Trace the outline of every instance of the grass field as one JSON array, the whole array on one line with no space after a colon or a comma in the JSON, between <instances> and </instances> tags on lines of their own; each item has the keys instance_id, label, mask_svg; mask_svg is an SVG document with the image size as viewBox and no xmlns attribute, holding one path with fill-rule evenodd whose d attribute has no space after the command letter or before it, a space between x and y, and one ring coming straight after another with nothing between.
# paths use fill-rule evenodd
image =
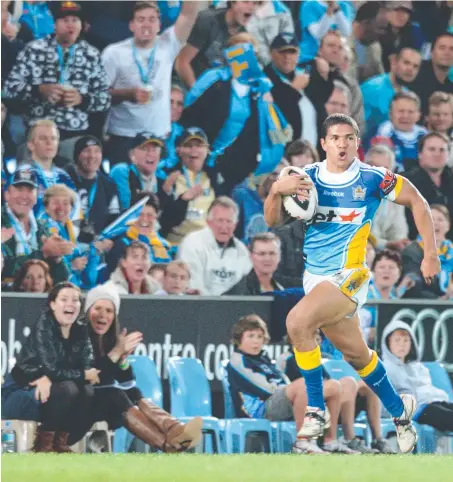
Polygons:
<instances>
[{"instance_id":1,"label":"grass field","mask_svg":"<svg viewBox=\"0 0 453 482\"><path fill-rule=\"evenodd\" d=\"M294 482L444 482L453 482L453 456L416 455L396 456L346 456L260 455L226 455L221 456L203 455L163 455L123 454L83 455L27 454L8 454L1 457L1 482L147 482L151 481L166 482Z\"/></svg>"}]
</instances>

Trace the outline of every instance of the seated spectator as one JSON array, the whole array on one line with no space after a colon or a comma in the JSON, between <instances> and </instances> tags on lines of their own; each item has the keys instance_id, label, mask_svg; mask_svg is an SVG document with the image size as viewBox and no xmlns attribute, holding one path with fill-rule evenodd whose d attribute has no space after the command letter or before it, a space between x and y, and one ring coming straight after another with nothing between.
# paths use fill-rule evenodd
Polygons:
<instances>
[{"instance_id":1,"label":"seated spectator","mask_svg":"<svg viewBox=\"0 0 453 482\"><path fill-rule=\"evenodd\" d=\"M260 176L251 176L242 183L235 187L232 192L232 198L237 204L239 208L239 219L235 234L242 241L243 241L247 246L254 235L268 231L269 229L264 219L264 201L269 193L271 186L278 176L277 172L272 174Z\"/></svg>"},{"instance_id":2,"label":"seated spectator","mask_svg":"<svg viewBox=\"0 0 453 482\"><path fill-rule=\"evenodd\" d=\"M48 293L53 286L53 281L49 273L49 265L44 261L37 259L32 259L25 262L17 272L15 277L12 291L19 292L44 293Z\"/></svg>"},{"instance_id":3,"label":"seated spectator","mask_svg":"<svg viewBox=\"0 0 453 482\"><path fill-rule=\"evenodd\" d=\"M379 37L382 53L382 60L385 71L388 72L394 55L400 49L406 47L413 49L420 52L425 42L425 38L418 22L413 22L411 17L413 12L412 1L392 1L386 3L388 10L388 17L389 23L385 33Z\"/></svg>"},{"instance_id":4,"label":"seated spectator","mask_svg":"<svg viewBox=\"0 0 453 482\"><path fill-rule=\"evenodd\" d=\"M367 386L363 380L356 381L350 376L339 379L341 389L340 408L341 425L343 430L344 440L340 443L347 446L350 450L368 454L377 453L384 453L389 454L394 452L384 438L382 438L381 423L381 404L378 398L371 389ZM277 361L277 368L283 373L293 382L302 378L302 374L296 362L293 350L281 354ZM366 445L364 441L355 436L354 427L354 422L355 418L362 410L366 411L368 421L372 434L371 448ZM317 335L317 342L321 347L322 357L329 359L342 359L342 355L320 331Z\"/></svg>"},{"instance_id":5,"label":"seated spectator","mask_svg":"<svg viewBox=\"0 0 453 482\"><path fill-rule=\"evenodd\" d=\"M382 58L381 47L378 41L379 37L384 33L388 24L386 2L378 2L368 1L363 3L358 7L352 27L352 34L349 38L349 44L352 54L352 58L349 65L348 76L356 79L360 84L369 78L384 73L384 68L382 62Z\"/></svg>"},{"instance_id":6,"label":"seated spectator","mask_svg":"<svg viewBox=\"0 0 453 482\"><path fill-rule=\"evenodd\" d=\"M149 275L160 285L162 285L164 276L165 274L166 267L167 267L169 263L155 263L153 264L152 264L148 272Z\"/></svg>"},{"instance_id":7,"label":"seated spectator","mask_svg":"<svg viewBox=\"0 0 453 482\"><path fill-rule=\"evenodd\" d=\"M421 115L420 108L420 100L417 95L410 91L405 92L398 92L392 100L390 110L390 120L383 123L377 128L377 136L387 137L392 141L394 148L396 160L396 171L401 172L406 171L416 165L418 142L427 132L426 128L417 125Z\"/></svg>"},{"instance_id":8,"label":"seated spectator","mask_svg":"<svg viewBox=\"0 0 453 482\"><path fill-rule=\"evenodd\" d=\"M171 195L174 178L164 180L156 176L156 171L159 163L164 156L164 140L151 133L143 133L136 136L129 152L129 162L115 165L110 174L116 184L119 197L120 207L123 211L131 206L131 201L140 193L144 191L153 193L158 196L160 207L163 213L161 220L161 231L166 234L172 227L181 223L185 217L187 202L179 198L175 199Z\"/></svg>"},{"instance_id":9,"label":"seated spectator","mask_svg":"<svg viewBox=\"0 0 453 482\"><path fill-rule=\"evenodd\" d=\"M453 33L443 32L433 40L431 48L431 59L423 61L419 73L410 87L419 97L421 101L421 112L424 117L428 112L428 102L430 97L434 92L439 91L453 94L453 82L448 79L449 69L453 66Z\"/></svg>"},{"instance_id":10,"label":"seated spectator","mask_svg":"<svg viewBox=\"0 0 453 482\"><path fill-rule=\"evenodd\" d=\"M42 422L38 425L32 452L72 453L67 442L70 431L77 430L84 434L91 428L91 410L94 393L92 385L99 383L99 370L92 368L93 352L86 324L78 322L81 312L81 291L71 283L65 282L54 286L48 296L46 305L25 341L10 374L8 374L2 387L2 416L7 419L34 420Z\"/></svg>"},{"instance_id":11,"label":"seated spectator","mask_svg":"<svg viewBox=\"0 0 453 482\"><path fill-rule=\"evenodd\" d=\"M247 31L254 37L258 44L257 58L261 65L265 66L269 64L271 60L269 53L271 43L276 36L283 32L294 33L294 27L293 18L287 5L282 1L277 1L265 0L259 4L254 14L248 22L246 26Z\"/></svg>"},{"instance_id":12,"label":"seated spectator","mask_svg":"<svg viewBox=\"0 0 453 482\"><path fill-rule=\"evenodd\" d=\"M66 170L74 183L77 192L79 196L83 219L84 224L92 227L94 234L99 235L104 228L113 221L120 213L117 189L115 182L100 170L103 157L102 152L102 144L95 136L83 136L77 140L74 149L74 165L68 166Z\"/></svg>"},{"instance_id":13,"label":"seated spectator","mask_svg":"<svg viewBox=\"0 0 453 482\"><path fill-rule=\"evenodd\" d=\"M308 165L319 161L319 155L310 142L305 140L295 140L286 147L285 154L285 158L289 163L290 165L302 168Z\"/></svg>"},{"instance_id":14,"label":"seated spectator","mask_svg":"<svg viewBox=\"0 0 453 482\"><path fill-rule=\"evenodd\" d=\"M248 32L233 36L229 41L230 47L224 52L228 66L209 70L200 77L187 96L186 103L181 122L185 127L198 126L205 131L210 142L212 152L208 162L214 169L217 174L218 193L230 195L233 188L252 173L258 175L273 172L281 160L284 152L284 146L292 137L292 129L277 105L268 94L271 90L272 84L263 72L256 59L254 48L255 41ZM243 69L235 68L238 63L244 65Z\"/></svg>"},{"instance_id":15,"label":"seated spectator","mask_svg":"<svg viewBox=\"0 0 453 482\"><path fill-rule=\"evenodd\" d=\"M160 286L148 273L150 266L150 253L149 246L140 241L133 241L125 246L123 254L117 267L113 272L105 285L107 289L116 289L119 294L132 294L136 295L143 294L153 294L160 289Z\"/></svg>"},{"instance_id":16,"label":"seated spectator","mask_svg":"<svg viewBox=\"0 0 453 482\"><path fill-rule=\"evenodd\" d=\"M325 104L325 108L327 116L337 113L343 114L350 115L350 106L351 102L350 95L350 91L346 85L338 80L334 80L334 87L329 98Z\"/></svg>"},{"instance_id":17,"label":"seated spectator","mask_svg":"<svg viewBox=\"0 0 453 482\"><path fill-rule=\"evenodd\" d=\"M165 265L164 274L161 285L162 285L162 289L157 291L155 295L175 295L198 294L189 289L190 273L190 268L186 263L180 260L175 260Z\"/></svg>"},{"instance_id":18,"label":"seated spectator","mask_svg":"<svg viewBox=\"0 0 453 482\"><path fill-rule=\"evenodd\" d=\"M350 48L346 43L346 39L341 34L338 30L329 30L321 40L320 46L318 52L319 57L327 61L333 78L343 83L349 90L351 116L355 119L359 126L360 132L364 133L366 129L365 125L364 108L364 101L357 79L353 78L348 75L348 66L346 66L344 60L346 55L351 55Z\"/></svg>"},{"instance_id":19,"label":"seated spectator","mask_svg":"<svg viewBox=\"0 0 453 482\"><path fill-rule=\"evenodd\" d=\"M448 166L449 144L449 140L445 135L435 132L430 132L420 140L418 147L418 165L404 175L412 182L429 204L441 204L447 207L449 212L453 212L453 170ZM414 239L417 235L417 231L411 210L406 209L406 217L409 228L409 239ZM448 239L453 240L453 230L451 227L446 236Z\"/></svg>"},{"instance_id":20,"label":"seated spectator","mask_svg":"<svg viewBox=\"0 0 453 482\"><path fill-rule=\"evenodd\" d=\"M410 242L408 238L408 227L405 215L405 207L382 199L374 217L371 229L371 235L375 245L378 250L389 249L401 252ZM383 167L392 172L395 172L395 153L387 146L378 144L373 146L367 153L364 161L372 167Z\"/></svg>"},{"instance_id":21,"label":"seated spectator","mask_svg":"<svg viewBox=\"0 0 453 482\"><path fill-rule=\"evenodd\" d=\"M162 138L166 138L171 132L170 93L172 67L176 57L189 35L197 16L199 2L183 2L181 12L175 24L158 36L161 27L160 12L156 2L142 2L135 3L129 27L133 34L131 38L107 46L102 55L103 63L105 67L112 96L112 105L106 129L109 139L106 149L107 156L114 164L126 161L135 137L141 132L151 132Z\"/></svg>"},{"instance_id":22,"label":"seated spectator","mask_svg":"<svg viewBox=\"0 0 453 482\"><path fill-rule=\"evenodd\" d=\"M442 432L453 432L453 403L449 402L449 395L444 391L434 386L428 369L419 359L417 342L412 329L407 323L398 320L388 324L383 331L381 345L382 358L389 378L398 393L412 394L415 398L417 403L417 410L412 419L418 423L431 426Z\"/></svg>"},{"instance_id":23,"label":"seated spectator","mask_svg":"<svg viewBox=\"0 0 453 482\"><path fill-rule=\"evenodd\" d=\"M453 168L453 148L452 150L453 142L453 94L449 94L442 92L434 92L430 97L428 103L428 115L425 117L427 129L431 132L438 132L447 136L450 142L449 166Z\"/></svg>"},{"instance_id":24,"label":"seated spectator","mask_svg":"<svg viewBox=\"0 0 453 482\"><path fill-rule=\"evenodd\" d=\"M350 2L344 1L333 1L331 2L313 1L303 3L301 10L299 19L302 35L302 40L300 46L301 53L299 61L304 62L310 60L316 57L321 40L328 31L332 29L339 30L344 37L349 37L352 32L352 22L354 18L354 8Z\"/></svg>"},{"instance_id":25,"label":"seated spectator","mask_svg":"<svg viewBox=\"0 0 453 482\"><path fill-rule=\"evenodd\" d=\"M74 2L59 2L59 7L55 11L55 35L30 42L19 55L15 65L3 87L5 97L22 104L29 124L38 119L46 118L54 120L59 130L61 139L73 138L86 133L91 128L88 114L104 112L111 106L106 75L98 51L79 37L82 30L82 13L80 5ZM79 60L74 62L76 54ZM27 65L27 70L22 66Z\"/></svg>"},{"instance_id":26,"label":"seated spectator","mask_svg":"<svg viewBox=\"0 0 453 482\"><path fill-rule=\"evenodd\" d=\"M370 78L360 86L364 102L366 126L366 146L371 138L375 135L378 127L384 122L389 120L389 113L392 100L397 92L407 90L406 86L413 82L419 71L421 63L421 56L419 52L411 48L403 47L393 58L390 65L390 72L375 76Z\"/></svg>"},{"instance_id":27,"label":"seated spectator","mask_svg":"<svg viewBox=\"0 0 453 482\"><path fill-rule=\"evenodd\" d=\"M227 46L230 37L245 31L245 27L252 17L257 6L256 2L250 1L233 1L227 3L227 8L215 10L208 9L201 12L198 16L185 46L181 51L176 61L176 69L179 76L189 90L192 87L198 77L208 69L219 67L224 64L224 55L223 51Z\"/></svg>"},{"instance_id":28,"label":"seated spectator","mask_svg":"<svg viewBox=\"0 0 453 482\"><path fill-rule=\"evenodd\" d=\"M195 127L188 127L177 141L177 163L168 172L166 183L171 186L170 196L179 200L182 212L184 207L184 220L180 223L171 227L167 224L170 229L166 236L169 241L175 245L179 245L183 238L190 233L206 227L207 213L209 207L215 199L215 193L213 185L211 172L207 170L205 165L209 152L209 145L207 137L203 130Z\"/></svg>"},{"instance_id":29,"label":"seated spectator","mask_svg":"<svg viewBox=\"0 0 453 482\"><path fill-rule=\"evenodd\" d=\"M431 209L434 226L434 230L439 257L441 265L441 273L429 284L426 283L420 270L420 265L423 259L423 254L422 241L420 236L407 247L402 253L403 259L403 269L405 274L413 278L415 282L413 289L409 292L407 297L420 298L433 298L442 297L446 299L453 299L453 242L445 237L451 226L451 219L448 209L442 205L432 204Z\"/></svg>"},{"instance_id":30,"label":"seated spectator","mask_svg":"<svg viewBox=\"0 0 453 482\"><path fill-rule=\"evenodd\" d=\"M185 262L189 265L191 274L190 288L198 290L203 295L219 296L227 291L233 286L245 275L250 272L251 264L246 246L233 235L237 225L239 213L237 204L231 199L221 195L214 201L208 211L207 227L201 230L193 232L186 236L179 247L178 258Z\"/></svg>"},{"instance_id":31,"label":"seated spectator","mask_svg":"<svg viewBox=\"0 0 453 482\"><path fill-rule=\"evenodd\" d=\"M298 220L293 220L287 224L274 228L273 231L279 238L281 243L281 259L277 269L276 273L283 276L302 279L305 263L303 252L303 248L306 225Z\"/></svg>"},{"instance_id":32,"label":"seated spectator","mask_svg":"<svg viewBox=\"0 0 453 482\"><path fill-rule=\"evenodd\" d=\"M26 43L28 42L46 37L54 33L55 29L54 20L52 13L47 1L23 1L22 14L19 19L20 29L18 35L18 37Z\"/></svg>"},{"instance_id":33,"label":"seated spectator","mask_svg":"<svg viewBox=\"0 0 453 482\"><path fill-rule=\"evenodd\" d=\"M401 279L403 269L401 257L396 251L384 250L377 253L371 265L372 279L368 292L367 300L392 300L402 298L415 284L413 276L407 274ZM377 311L376 305L371 306L366 306L362 309L367 310L371 317L367 329L367 342L370 346L374 346L376 341Z\"/></svg>"},{"instance_id":34,"label":"seated spectator","mask_svg":"<svg viewBox=\"0 0 453 482\"><path fill-rule=\"evenodd\" d=\"M271 56L272 62L263 70L273 84L271 92L275 102L280 109L293 130L292 140L305 139L310 141L313 145L317 144L319 119L322 115L322 108L329 96L333 88L332 78L329 74L329 67L326 61L318 57L306 65L304 69L297 69L299 53L298 41L294 35L283 33L276 37L271 44Z\"/></svg>"},{"instance_id":35,"label":"seated spectator","mask_svg":"<svg viewBox=\"0 0 453 482\"><path fill-rule=\"evenodd\" d=\"M171 159L177 157L176 148L176 141L182 134L184 130L183 126L178 122L181 118L184 106L184 90L178 85L174 84L171 88L170 98L171 114L171 131L165 142L167 158Z\"/></svg>"},{"instance_id":36,"label":"seated spectator","mask_svg":"<svg viewBox=\"0 0 453 482\"><path fill-rule=\"evenodd\" d=\"M303 286L300 278L296 278L292 279L275 274L278 265L280 261L280 240L274 233L262 233L254 236L250 242L250 257L252 264L252 270L230 289L223 294L228 295L243 295L256 296L265 293L276 291L281 291L286 288Z\"/></svg>"},{"instance_id":37,"label":"seated spectator","mask_svg":"<svg viewBox=\"0 0 453 482\"><path fill-rule=\"evenodd\" d=\"M263 349L264 345L270 339L266 323L257 315L250 315L240 318L232 327L232 342L235 349L227 366L228 380L237 418L263 418L273 421L282 421L295 420L297 432L301 430L303 423L307 401L306 389L304 380L300 379L291 383L286 375L276 368ZM293 447L293 453L312 454L325 454L327 450L332 451L340 445L336 439L336 429L340 406L340 384L334 380L329 380L324 383L323 392L330 414L331 426L324 438L324 446L326 451L318 447L315 441L298 435Z\"/></svg>"},{"instance_id":38,"label":"seated spectator","mask_svg":"<svg viewBox=\"0 0 453 482\"><path fill-rule=\"evenodd\" d=\"M139 241L145 244L148 249L150 263L169 263L172 259L174 250L169 242L158 234L157 223L160 211L158 198L153 193L147 192L142 192L135 200L136 203L145 197L149 197L146 203L141 210L138 218L130 226L124 234L116 239L112 248L106 256L108 274L112 273L115 269L124 252L125 248L135 241Z\"/></svg>"},{"instance_id":39,"label":"seated spectator","mask_svg":"<svg viewBox=\"0 0 453 482\"><path fill-rule=\"evenodd\" d=\"M74 183L66 171L54 165L54 159L57 153L59 141L59 132L54 121L42 119L37 121L29 130L27 146L31 154L30 167L36 171L38 187L38 199L35 208L35 213L38 217L44 210L43 203L43 196L47 188L56 184L63 184L76 192ZM71 215L72 219L78 219L80 212L78 194Z\"/></svg>"},{"instance_id":40,"label":"seated spectator","mask_svg":"<svg viewBox=\"0 0 453 482\"><path fill-rule=\"evenodd\" d=\"M2 274L2 281L6 283L11 282L16 273L25 262L31 259L43 259L49 264L51 277L56 282L67 280L69 273L61 257L73 252L73 245L57 236L53 236L42 226L38 226L33 211L37 198L37 179L34 170L21 168L14 173L4 194L6 203L2 206L2 239L4 231L13 230L8 239L2 241L2 252L4 264Z\"/></svg>"}]
</instances>

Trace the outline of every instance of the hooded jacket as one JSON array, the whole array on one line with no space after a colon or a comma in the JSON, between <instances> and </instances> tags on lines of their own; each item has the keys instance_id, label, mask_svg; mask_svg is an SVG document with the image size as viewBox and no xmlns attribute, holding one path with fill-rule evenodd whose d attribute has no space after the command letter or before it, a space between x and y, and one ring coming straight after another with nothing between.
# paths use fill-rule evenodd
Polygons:
<instances>
[{"instance_id":1,"label":"hooded jacket","mask_svg":"<svg viewBox=\"0 0 453 482\"><path fill-rule=\"evenodd\" d=\"M415 396L418 406L435 402L448 401L448 396L446 392L433 386L429 371L419 360L418 347L412 328L407 323L397 320L388 324L383 331L381 345L381 355L390 380L399 394L405 393ZM391 334L398 329L407 331L411 337L412 345L411 349L404 363L391 353L388 344L388 339Z\"/></svg>"},{"instance_id":2,"label":"hooded jacket","mask_svg":"<svg viewBox=\"0 0 453 482\"><path fill-rule=\"evenodd\" d=\"M130 294L129 289L129 283L120 265L113 272L105 285L109 289L113 288L117 290L120 295ZM161 288L160 284L155 281L150 275L146 275L143 282L142 288L143 292L142 294L153 294Z\"/></svg>"}]
</instances>

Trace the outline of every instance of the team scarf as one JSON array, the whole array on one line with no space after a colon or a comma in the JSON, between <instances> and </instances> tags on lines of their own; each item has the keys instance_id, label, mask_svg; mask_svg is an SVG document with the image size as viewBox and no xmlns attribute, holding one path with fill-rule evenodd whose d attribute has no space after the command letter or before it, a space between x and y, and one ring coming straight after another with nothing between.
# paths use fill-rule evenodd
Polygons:
<instances>
[{"instance_id":1,"label":"team scarf","mask_svg":"<svg viewBox=\"0 0 453 482\"><path fill-rule=\"evenodd\" d=\"M127 246L133 241L143 241L150 249L150 259L152 263L169 263L172 259L173 248L170 243L156 233L152 233L148 236L140 234L136 226L131 226L126 233L126 235L123 239L123 241Z\"/></svg>"},{"instance_id":2,"label":"team scarf","mask_svg":"<svg viewBox=\"0 0 453 482\"><path fill-rule=\"evenodd\" d=\"M16 247L15 254L17 257L22 256L28 256L34 251L38 250L38 226L33 212L29 212L29 218L30 230L28 234L26 232L23 224L14 214L7 204L6 206L6 211L10 220L11 224L14 229L14 235L16 242Z\"/></svg>"},{"instance_id":3,"label":"team scarf","mask_svg":"<svg viewBox=\"0 0 453 482\"><path fill-rule=\"evenodd\" d=\"M224 52L228 66L209 70L198 79L186 97L186 107L192 104L210 87L216 82L221 81L225 82L235 80L245 88L249 89L245 96L240 94L232 81L229 115L211 146L211 154L207 161L208 166L213 167L218 157L238 138L251 114L251 96L256 100L258 113L259 137L260 152L258 156L259 162L254 174L264 174L272 172L278 164L283 156L285 144L292 139L292 129L279 109L271 100L269 93L273 86L272 82L264 75L255 55L252 44L244 43L227 48Z\"/></svg>"},{"instance_id":4,"label":"team scarf","mask_svg":"<svg viewBox=\"0 0 453 482\"><path fill-rule=\"evenodd\" d=\"M437 252L441 265L441 272L439 276L439 286L442 292L446 292L453 274L453 242L447 239L446 239L438 245ZM423 242L420 234L417 238L418 245L423 249Z\"/></svg>"}]
</instances>

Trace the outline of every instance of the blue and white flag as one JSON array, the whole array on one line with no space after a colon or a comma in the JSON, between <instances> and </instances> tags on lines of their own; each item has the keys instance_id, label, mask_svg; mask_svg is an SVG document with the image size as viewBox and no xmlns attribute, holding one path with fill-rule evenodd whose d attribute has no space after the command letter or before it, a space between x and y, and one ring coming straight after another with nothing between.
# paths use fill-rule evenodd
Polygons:
<instances>
[{"instance_id":1,"label":"blue and white flag","mask_svg":"<svg viewBox=\"0 0 453 482\"><path fill-rule=\"evenodd\" d=\"M141 213L143 207L149 199L149 195L136 203L128 209L120 216L100 233L97 240L111 239L124 234L129 228L138 218Z\"/></svg>"}]
</instances>

